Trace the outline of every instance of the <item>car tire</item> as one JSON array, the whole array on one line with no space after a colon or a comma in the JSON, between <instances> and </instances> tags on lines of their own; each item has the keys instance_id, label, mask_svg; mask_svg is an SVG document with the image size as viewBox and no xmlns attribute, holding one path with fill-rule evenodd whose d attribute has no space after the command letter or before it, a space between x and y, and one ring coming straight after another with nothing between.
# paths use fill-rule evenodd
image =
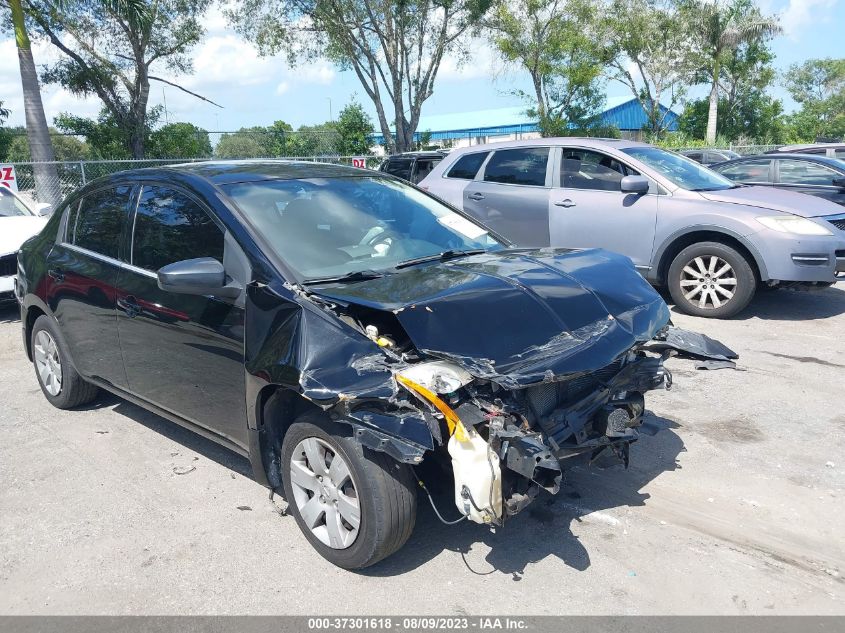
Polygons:
<instances>
[{"instance_id":1,"label":"car tire","mask_svg":"<svg viewBox=\"0 0 845 633\"><path fill-rule=\"evenodd\" d=\"M400 463L385 454L367 449L354 439L346 428L329 420L320 412L311 412L299 417L289 428L284 437L281 457L283 485L289 509L303 533L320 555L335 565L347 569L361 569L376 563L400 549L412 533L416 515L415 479L409 466ZM339 457L341 465L332 469Z\"/></svg>"},{"instance_id":2,"label":"car tire","mask_svg":"<svg viewBox=\"0 0 845 633\"><path fill-rule=\"evenodd\" d=\"M72 363L66 346L53 319L45 315L41 315L36 319L31 332L31 345L33 364L39 385L44 395L51 404L60 409L70 409L92 402L99 394L99 388L83 379L78 373Z\"/></svg>"},{"instance_id":3,"label":"car tire","mask_svg":"<svg viewBox=\"0 0 845 633\"><path fill-rule=\"evenodd\" d=\"M708 318L729 318L743 310L752 299L757 288L757 280L753 269L746 257L734 248L719 242L700 242L685 248L675 257L668 271L669 292L677 308L684 313Z\"/></svg>"}]
</instances>

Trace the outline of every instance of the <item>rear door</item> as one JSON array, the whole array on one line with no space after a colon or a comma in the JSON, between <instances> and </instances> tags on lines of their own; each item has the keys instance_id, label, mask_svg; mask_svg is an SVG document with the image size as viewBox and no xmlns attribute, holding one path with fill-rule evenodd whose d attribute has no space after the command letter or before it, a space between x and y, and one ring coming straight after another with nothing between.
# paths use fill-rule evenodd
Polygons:
<instances>
[{"instance_id":1,"label":"rear door","mask_svg":"<svg viewBox=\"0 0 845 633\"><path fill-rule=\"evenodd\" d=\"M463 193L468 184L475 179L481 167L490 154L488 151L466 153L456 157L449 157L444 159L452 164L442 165L443 171L439 178L435 173L420 183L421 187L448 203L458 208L463 208Z\"/></svg>"},{"instance_id":2,"label":"rear door","mask_svg":"<svg viewBox=\"0 0 845 633\"><path fill-rule=\"evenodd\" d=\"M543 247L549 245L549 222L548 205L552 173L551 149L547 147L527 147L496 150L483 167L475 180L469 183L463 193L463 209L519 246Z\"/></svg>"},{"instance_id":3,"label":"rear door","mask_svg":"<svg viewBox=\"0 0 845 633\"><path fill-rule=\"evenodd\" d=\"M827 199L845 206L845 189L833 183L845 177L844 175L825 165L806 160L794 159L777 159L776 164L776 175L778 187Z\"/></svg>"},{"instance_id":4,"label":"rear door","mask_svg":"<svg viewBox=\"0 0 845 633\"><path fill-rule=\"evenodd\" d=\"M83 376L99 379L124 389L127 383L121 356L117 330L116 309L117 287L121 261L124 257L124 238L133 190L131 185L117 185L90 192L68 207L61 238L48 255L45 293L49 305L59 324L76 368Z\"/></svg>"},{"instance_id":5,"label":"rear door","mask_svg":"<svg viewBox=\"0 0 845 633\"><path fill-rule=\"evenodd\" d=\"M640 270L649 269L654 239L659 197L656 183L652 183L650 193L640 195L621 192L621 181L623 177L640 173L616 158L598 151L569 147L562 147L558 179L552 192L549 208L551 245L575 248L598 247L623 254L631 258Z\"/></svg>"},{"instance_id":6,"label":"rear door","mask_svg":"<svg viewBox=\"0 0 845 633\"><path fill-rule=\"evenodd\" d=\"M242 446L246 446L243 298L231 299L170 293L158 287L156 270L177 261L202 257L212 257L223 263L230 277L244 276L243 254L204 204L183 190L169 186L144 184L134 217L127 264L122 271L117 304L118 331L130 390L150 402L193 423L215 432Z\"/></svg>"},{"instance_id":7,"label":"rear door","mask_svg":"<svg viewBox=\"0 0 845 633\"><path fill-rule=\"evenodd\" d=\"M413 158L407 157L395 157L390 159L382 166L382 171L407 181L411 180L414 162Z\"/></svg>"}]
</instances>

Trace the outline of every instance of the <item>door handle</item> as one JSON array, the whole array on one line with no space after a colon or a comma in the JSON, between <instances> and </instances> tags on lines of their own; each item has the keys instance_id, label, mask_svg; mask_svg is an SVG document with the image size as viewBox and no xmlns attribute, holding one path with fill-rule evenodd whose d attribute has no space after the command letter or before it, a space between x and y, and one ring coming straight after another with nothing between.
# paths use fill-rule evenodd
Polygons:
<instances>
[{"instance_id":1,"label":"door handle","mask_svg":"<svg viewBox=\"0 0 845 633\"><path fill-rule=\"evenodd\" d=\"M467 197L472 200L477 201L483 200L485 197L484 195L478 192L470 193Z\"/></svg>"},{"instance_id":2,"label":"door handle","mask_svg":"<svg viewBox=\"0 0 845 633\"><path fill-rule=\"evenodd\" d=\"M576 206L576 203L574 202L570 199L565 199L558 201L554 202L554 205L559 207L570 208Z\"/></svg>"},{"instance_id":3,"label":"door handle","mask_svg":"<svg viewBox=\"0 0 845 633\"><path fill-rule=\"evenodd\" d=\"M141 312L141 308L134 296L128 296L122 299L118 299L117 306L124 311L129 318L134 318Z\"/></svg>"},{"instance_id":4,"label":"door handle","mask_svg":"<svg viewBox=\"0 0 845 633\"><path fill-rule=\"evenodd\" d=\"M49 277L53 279L56 283L60 283L64 281L64 273L59 267L54 269L48 269L47 273Z\"/></svg>"}]
</instances>

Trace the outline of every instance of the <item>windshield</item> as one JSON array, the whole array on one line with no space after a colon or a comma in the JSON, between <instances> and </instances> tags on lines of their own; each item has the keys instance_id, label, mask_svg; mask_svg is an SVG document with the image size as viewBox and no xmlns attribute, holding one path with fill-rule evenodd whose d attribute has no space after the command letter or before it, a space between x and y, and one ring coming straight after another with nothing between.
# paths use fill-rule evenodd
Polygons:
<instances>
[{"instance_id":1,"label":"windshield","mask_svg":"<svg viewBox=\"0 0 845 633\"><path fill-rule=\"evenodd\" d=\"M0 217L23 216L28 216L32 215L24 204L13 195L4 191L0 185Z\"/></svg>"},{"instance_id":2,"label":"windshield","mask_svg":"<svg viewBox=\"0 0 845 633\"><path fill-rule=\"evenodd\" d=\"M693 191L715 191L735 188L736 184L695 161L681 155L654 147L630 147L622 151L650 167L681 188Z\"/></svg>"},{"instance_id":3,"label":"windshield","mask_svg":"<svg viewBox=\"0 0 845 633\"><path fill-rule=\"evenodd\" d=\"M492 250L504 247L484 229L430 197L403 183L380 177L344 177L292 180L272 180L224 185L223 189L239 206L252 224L282 259L307 281L362 273L385 272L403 263L447 253L450 258L463 251Z\"/></svg>"}]
</instances>

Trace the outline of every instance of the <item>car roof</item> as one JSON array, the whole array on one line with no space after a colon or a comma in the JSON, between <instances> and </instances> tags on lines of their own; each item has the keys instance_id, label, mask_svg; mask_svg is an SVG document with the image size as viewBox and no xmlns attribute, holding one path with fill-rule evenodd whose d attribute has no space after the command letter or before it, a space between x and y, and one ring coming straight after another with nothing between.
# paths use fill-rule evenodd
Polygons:
<instances>
[{"instance_id":1,"label":"car roof","mask_svg":"<svg viewBox=\"0 0 845 633\"><path fill-rule=\"evenodd\" d=\"M294 179L365 176L374 172L335 164L304 161L274 160L231 160L229 161L206 161L169 165L151 170L176 172L198 176L218 185L240 182L281 179ZM141 173L148 170L140 169L131 171ZM124 176L132 172L123 172Z\"/></svg>"},{"instance_id":2,"label":"car roof","mask_svg":"<svg viewBox=\"0 0 845 633\"><path fill-rule=\"evenodd\" d=\"M386 157L387 159L400 158L442 158L449 152L443 151L431 150L429 151L422 151L406 152L397 154L393 154Z\"/></svg>"},{"instance_id":3,"label":"car roof","mask_svg":"<svg viewBox=\"0 0 845 633\"><path fill-rule=\"evenodd\" d=\"M791 153L800 152L801 150L818 149L825 149L829 148L834 149L841 148L845 148L845 143L818 143L814 144L799 144L783 146L765 153Z\"/></svg>"},{"instance_id":4,"label":"car roof","mask_svg":"<svg viewBox=\"0 0 845 633\"><path fill-rule=\"evenodd\" d=\"M468 153L478 151L486 151L498 149L529 147L563 146L572 145L585 148L593 148L598 149L607 148L624 149L632 147L654 147L649 144L630 140L592 137L543 137L545 138L515 140L490 143L470 146L454 150L455 153Z\"/></svg>"}]
</instances>

